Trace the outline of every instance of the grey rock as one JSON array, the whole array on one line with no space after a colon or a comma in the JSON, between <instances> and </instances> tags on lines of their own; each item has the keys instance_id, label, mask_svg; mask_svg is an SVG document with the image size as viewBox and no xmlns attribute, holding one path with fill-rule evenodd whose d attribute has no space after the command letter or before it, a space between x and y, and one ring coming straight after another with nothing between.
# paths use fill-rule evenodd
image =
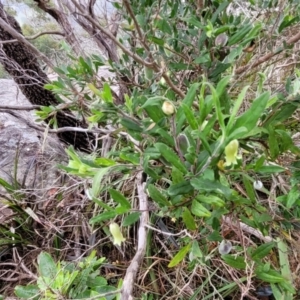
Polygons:
<instances>
[{"instance_id":1,"label":"grey rock","mask_svg":"<svg viewBox=\"0 0 300 300\"><path fill-rule=\"evenodd\" d=\"M15 165L17 161L17 179L19 183L25 183L24 188L37 188L46 189L54 185L57 178L57 164L66 159L66 155L60 142L55 135L50 135L44 136L44 132L33 129L30 125L36 126L34 111L13 111L10 113L0 108L0 177L10 183L14 182ZM5 79L1 79L0 84L1 106L32 106L21 92L13 80Z\"/></svg>"}]
</instances>

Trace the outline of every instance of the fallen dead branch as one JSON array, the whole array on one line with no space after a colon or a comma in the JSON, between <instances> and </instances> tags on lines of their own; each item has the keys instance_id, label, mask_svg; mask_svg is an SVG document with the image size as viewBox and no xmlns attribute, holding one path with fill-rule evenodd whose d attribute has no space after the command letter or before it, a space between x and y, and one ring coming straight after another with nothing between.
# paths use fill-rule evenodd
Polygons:
<instances>
[{"instance_id":1,"label":"fallen dead branch","mask_svg":"<svg viewBox=\"0 0 300 300\"><path fill-rule=\"evenodd\" d=\"M139 202L139 208L142 213L140 218L140 222L138 232L138 244L136 253L131 262L126 272L123 282L123 287L121 293L121 300L129 300L134 299L132 295L133 288L135 283L137 273L144 256L146 250L147 236L147 231L146 226L148 222L149 218L148 207L147 195L145 192L145 183L142 182L142 172L139 172L137 176L137 186Z\"/></svg>"},{"instance_id":2,"label":"fallen dead branch","mask_svg":"<svg viewBox=\"0 0 300 300\"><path fill-rule=\"evenodd\" d=\"M223 216L222 221L223 219L223 222L232 227L239 228L243 231L248 233L267 243L267 242L271 242L273 240L272 237L268 236L264 236L260 231L249 226L242 222L235 222L229 217Z\"/></svg>"}]
</instances>

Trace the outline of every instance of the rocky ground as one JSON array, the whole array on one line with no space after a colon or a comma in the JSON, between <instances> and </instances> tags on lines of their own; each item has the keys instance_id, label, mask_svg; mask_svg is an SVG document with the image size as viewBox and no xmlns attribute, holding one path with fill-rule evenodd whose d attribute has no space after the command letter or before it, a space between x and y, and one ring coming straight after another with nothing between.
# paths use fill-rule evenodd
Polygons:
<instances>
[{"instance_id":1,"label":"rocky ground","mask_svg":"<svg viewBox=\"0 0 300 300\"><path fill-rule=\"evenodd\" d=\"M0 93L1 97L0 112L0 178L11 184L18 182L20 188L25 190L34 189L41 193L43 193L56 184L57 174L57 164L66 158L63 147L58 140L55 135L45 134L44 131L32 129L32 126L38 126L35 121L36 117L34 111L10 110L3 107L10 106L32 106L29 102L17 87L13 80L7 79L0 79ZM1 194L6 193L1 185L0 190L0 224L3 216L4 209Z\"/></svg>"}]
</instances>

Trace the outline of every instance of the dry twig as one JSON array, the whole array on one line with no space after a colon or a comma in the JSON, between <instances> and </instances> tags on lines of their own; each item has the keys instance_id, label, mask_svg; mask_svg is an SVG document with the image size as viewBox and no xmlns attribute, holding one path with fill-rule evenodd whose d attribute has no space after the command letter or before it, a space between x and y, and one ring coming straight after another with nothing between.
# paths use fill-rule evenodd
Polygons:
<instances>
[{"instance_id":1,"label":"dry twig","mask_svg":"<svg viewBox=\"0 0 300 300\"><path fill-rule=\"evenodd\" d=\"M140 171L137 176L137 186L139 201L139 208L142 212L141 214L139 227L138 232L138 244L136 253L131 262L126 272L123 282L123 287L121 293L121 300L129 300L133 299L132 293L137 273L144 256L146 250L147 238L147 231L146 226L148 222L149 218L148 207L147 195L145 192L145 183L142 182L142 172Z\"/></svg>"}]
</instances>

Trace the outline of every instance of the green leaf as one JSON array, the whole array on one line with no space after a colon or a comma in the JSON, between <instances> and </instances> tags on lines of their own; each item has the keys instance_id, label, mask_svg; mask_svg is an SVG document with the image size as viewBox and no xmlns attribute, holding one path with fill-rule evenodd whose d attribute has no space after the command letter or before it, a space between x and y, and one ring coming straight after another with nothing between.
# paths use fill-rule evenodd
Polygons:
<instances>
[{"instance_id":1,"label":"green leaf","mask_svg":"<svg viewBox=\"0 0 300 300\"><path fill-rule=\"evenodd\" d=\"M230 3L230 1L222 1L218 3L220 4L219 5L218 7L214 12L210 21L211 21L212 25L213 24L220 18L220 14L224 11L225 11L227 7Z\"/></svg>"},{"instance_id":2,"label":"green leaf","mask_svg":"<svg viewBox=\"0 0 300 300\"><path fill-rule=\"evenodd\" d=\"M92 188L91 190L92 194L91 196L94 198L97 198L102 188L101 183L104 176L110 171L111 167L106 167L101 169L96 173L96 174L93 179Z\"/></svg>"},{"instance_id":3,"label":"green leaf","mask_svg":"<svg viewBox=\"0 0 300 300\"><path fill-rule=\"evenodd\" d=\"M278 32L281 33L281 31L287 27L291 26L293 23L298 22L299 22L300 18L299 16L293 17L289 15L286 15L283 19L280 25L279 24Z\"/></svg>"},{"instance_id":4,"label":"green leaf","mask_svg":"<svg viewBox=\"0 0 300 300\"><path fill-rule=\"evenodd\" d=\"M168 190L168 193L170 196L183 195L187 194L193 191L194 189L191 185L189 181L184 181L179 183L171 185Z\"/></svg>"},{"instance_id":5,"label":"green leaf","mask_svg":"<svg viewBox=\"0 0 300 300\"><path fill-rule=\"evenodd\" d=\"M272 111L273 111L273 114L267 119L263 125L266 128L270 126L274 126L282 122L290 117L295 111L298 107L298 106L295 100L294 104L293 102L289 102L283 105L275 107Z\"/></svg>"},{"instance_id":6,"label":"green leaf","mask_svg":"<svg viewBox=\"0 0 300 300\"><path fill-rule=\"evenodd\" d=\"M121 125L130 130L137 132L142 132L143 130L139 124L131 119L127 118L122 118L120 124L121 122Z\"/></svg>"},{"instance_id":7,"label":"green leaf","mask_svg":"<svg viewBox=\"0 0 300 300\"><path fill-rule=\"evenodd\" d=\"M163 32L168 34L171 35L172 33L172 29L169 23L164 19L159 19L155 21L155 26Z\"/></svg>"},{"instance_id":8,"label":"green leaf","mask_svg":"<svg viewBox=\"0 0 300 300\"><path fill-rule=\"evenodd\" d=\"M203 195L199 195L195 198L200 202L202 202L207 204L214 205L220 207L224 207L225 203L222 199L216 196L212 195L207 196Z\"/></svg>"},{"instance_id":9,"label":"green leaf","mask_svg":"<svg viewBox=\"0 0 300 300\"><path fill-rule=\"evenodd\" d=\"M186 119L193 130L199 129L198 128L198 124L193 112L185 103L182 103L181 107L183 108L184 113L186 117Z\"/></svg>"},{"instance_id":10,"label":"green leaf","mask_svg":"<svg viewBox=\"0 0 300 300\"><path fill-rule=\"evenodd\" d=\"M254 189L253 184L248 178L248 177L243 174L242 176L243 178L243 183L247 193L248 198L254 203L256 198L255 190Z\"/></svg>"},{"instance_id":11,"label":"green leaf","mask_svg":"<svg viewBox=\"0 0 300 300\"><path fill-rule=\"evenodd\" d=\"M300 199L300 194L298 186L293 186L289 192L287 196L287 201L286 205L287 209L289 209L293 207L293 206L296 202L296 201Z\"/></svg>"},{"instance_id":12,"label":"green leaf","mask_svg":"<svg viewBox=\"0 0 300 300\"><path fill-rule=\"evenodd\" d=\"M238 96L238 97L234 104L233 108L230 115L229 121L228 121L226 130L228 133L231 132L231 129L236 116L242 104L249 86L245 86L247 87L244 87ZM232 138L235 139L235 137Z\"/></svg>"},{"instance_id":13,"label":"green leaf","mask_svg":"<svg viewBox=\"0 0 300 300\"><path fill-rule=\"evenodd\" d=\"M162 102L165 100L169 100L162 96L154 96L156 97L151 97L147 99L145 103L140 107L142 109L147 107L151 107L152 108L154 106L162 106Z\"/></svg>"},{"instance_id":14,"label":"green leaf","mask_svg":"<svg viewBox=\"0 0 300 300\"><path fill-rule=\"evenodd\" d=\"M191 212L195 215L201 217L209 217L211 216L211 212L209 211L201 204L195 199L192 201Z\"/></svg>"},{"instance_id":15,"label":"green leaf","mask_svg":"<svg viewBox=\"0 0 300 300\"><path fill-rule=\"evenodd\" d=\"M271 159L274 160L277 158L280 153L279 148L278 141L278 137L275 132L274 128L271 125L268 129L269 133L269 137L268 137L270 153Z\"/></svg>"},{"instance_id":16,"label":"green leaf","mask_svg":"<svg viewBox=\"0 0 300 300\"><path fill-rule=\"evenodd\" d=\"M212 69L212 71L208 74L208 78L213 79L211 80L216 80L218 75L219 75L225 71L230 67L231 67L231 64L229 63L225 63L217 62L217 63L214 69Z\"/></svg>"},{"instance_id":17,"label":"green leaf","mask_svg":"<svg viewBox=\"0 0 300 300\"><path fill-rule=\"evenodd\" d=\"M245 259L244 257L237 256L235 255L225 254L221 256L224 261L230 266L237 269L244 270L245 270L246 266Z\"/></svg>"},{"instance_id":18,"label":"green leaf","mask_svg":"<svg viewBox=\"0 0 300 300\"><path fill-rule=\"evenodd\" d=\"M177 168L173 167L172 170L171 176L172 180L172 183L175 184L179 183L185 180L184 179L184 178L182 174Z\"/></svg>"},{"instance_id":19,"label":"green leaf","mask_svg":"<svg viewBox=\"0 0 300 300\"><path fill-rule=\"evenodd\" d=\"M280 288L279 288L278 284L270 284L272 289L273 295L276 300L293 300L291 299L286 299L284 294Z\"/></svg>"},{"instance_id":20,"label":"green leaf","mask_svg":"<svg viewBox=\"0 0 300 300\"><path fill-rule=\"evenodd\" d=\"M191 213L187 207L184 207L183 210L182 216L183 222L184 222L187 229L190 230L195 230L196 228L196 224L194 220L194 218Z\"/></svg>"},{"instance_id":21,"label":"green leaf","mask_svg":"<svg viewBox=\"0 0 300 300\"><path fill-rule=\"evenodd\" d=\"M191 107L196 96L196 93L200 85L199 83L193 83L189 88L189 89L185 97L182 102L183 105L184 103L187 107ZM176 114L176 133L178 134L182 132L182 129L181 129L185 121L185 115L182 107L179 107Z\"/></svg>"},{"instance_id":22,"label":"green leaf","mask_svg":"<svg viewBox=\"0 0 300 300\"><path fill-rule=\"evenodd\" d=\"M130 214L125 217L122 223L122 226L129 226L135 223L139 220L141 213L139 212L135 212Z\"/></svg>"},{"instance_id":23,"label":"green leaf","mask_svg":"<svg viewBox=\"0 0 300 300\"><path fill-rule=\"evenodd\" d=\"M158 38L154 36L149 36L149 40L160 46L164 46L164 39Z\"/></svg>"},{"instance_id":24,"label":"green leaf","mask_svg":"<svg viewBox=\"0 0 300 300\"><path fill-rule=\"evenodd\" d=\"M179 264L184 258L189 251L191 247L192 244L190 243L188 244L184 247L181 249L180 250L173 258L168 265L169 268L173 267Z\"/></svg>"},{"instance_id":25,"label":"green leaf","mask_svg":"<svg viewBox=\"0 0 300 300\"><path fill-rule=\"evenodd\" d=\"M280 166L274 165L270 165L268 166L262 166L258 168L255 168L255 171L263 174L275 173L284 172L286 169Z\"/></svg>"},{"instance_id":26,"label":"green leaf","mask_svg":"<svg viewBox=\"0 0 300 300\"><path fill-rule=\"evenodd\" d=\"M222 96L224 92L226 87L230 81L231 77L232 76L227 76L223 78L218 82L216 89L216 91L218 95L218 97L221 97Z\"/></svg>"},{"instance_id":27,"label":"green leaf","mask_svg":"<svg viewBox=\"0 0 300 300\"><path fill-rule=\"evenodd\" d=\"M209 53L207 53L203 55L204 54L202 54L194 60L194 63L197 64L203 64L211 61L211 57L210 57Z\"/></svg>"},{"instance_id":28,"label":"green leaf","mask_svg":"<svg viewBox=\"0 0 300 300\"><path fill-rule=\"evenodd\" d=\"M148 191L150 196L152 200L159 204L160 207L169 206L170 206L170 204L169 202L162 194L153 184L149 184L148 187Z\"/></svg>"},{"instance_id":29,"label":"green leaf","mask_svg":"<svg viewBox=\"0 0 300 300\"><path fill-rule=\"evenodd\" d=\"M120 193L116 190L112 189L109 189L109 192L114 201L115 201L121 205L123 207L127 209L130 209L131 207L131 203Z\"/></svg>"},{"instance_id":30,"label":"green leaf","mask_svg":"<svg viewBox=\"0 0 300 300\"><path fill-rule=\"evenodd\" d=\"M114 160L102 157L98 157L100 158L96 158L94 162L95 162L95 165L102 167L106 167L116 165L116 162Z\"/></svg>"},{"instance_id":31,"label":"green leaf","mask_svg":"<svg viewBox=\"0 0 300 300\"><path fill-rule=\"evenodd\" d=\"M4 188L5 188L8 193L10 193L14 192L15 189L14 186L13 186L4 180L5 179L0 178L0 185Z\"/></svg>"},{"instance_id":32,"label":"green leaf","mask_svg":"<svg viewBox=\"0 0 300 300\"><path fill-rule=\"evenodd\" d=\"M113 103L113 99L110 87L106 81L103 85L103 88L102 97L105 102Z\"/></svg>"},{"instance_id":33,"label":"green leaf","mask_svg":"<svg viewBox=\"0 0 300 300\"><path fill-rule=\"evenodd\" d=\"M265 282L272 283L279 283L284 281L285 280L283 276L282 278L282 275L273 269L265 270L262 268L258 268L256 271L256 277L261 280Z\"/></svg>"},{"instance_id":34,"label":"green leaf","mask_svg":"<svg viewBox=\"0 0 300 300\"><path fill-rule=\"evenodd\" d=\"M139 165L140 163L140 154L138 153L133 154L131 153L120 153L119 158L125 161L126 161L130 162L135 165Z\"/></svg>"},{"instance_id":35,"label":"green leaf","mask_svg":"<svg viewBox=\"0 0 300 300\"><path fill-rule=\"evenodd\" d=\"M159 128L153 132L155 132L155 133L159 134L164 142L165 143L172 147L175 145L174 140L174 139L168 132L161 128Z\"/></svg>"},{"instance_id":36,"label":"green leaf","mask_svg":"<svg viewBox=\"0 0 300 300\"><path fill-rule=\"evenodd\" d=\"M187 18L181 18L181 20L195 26L196 27L200 29L204 29L204 25L200 22L197 19L193 14L191 17Z\"/></svg>"},{"instance_id":37,"label":"green leaf","mask_svg":"<svg viewBox=\"0 0 300 300\"><path fill-rule=\"evenodd\" d=\"M238 43L239 42L244 39L247 34L248 33L249 33L252 28L252 26L251 24L247 24L242 27L239 27L239 29L234 35L229 38L228 42L228 46L231 46Z\"/></svg>"},{"instance_id":38,"label":"green leaf","mask_svg":"<svg viewBox=\"0 0 300 300\"><path fill-rule=\"evenodd\" d=\"M162 112L161 105L157 106L149 106L145 108L145 110L150 118L156 123L157 123L165 117L164 113Z\"/></svg>"},{"instance_id":39,"label":"green leaf","mask_svg":"<svg viewBox=\"0 0 300 300\"><path fill-rule=\"evenodd\" d=\"M166 145L162 143L156 143L154 146L169 163L173 166L174 166L184 174L188 173L187 172L187 170L185 166L180 160L177 154L170 148Z\"/></svg>"},{"instance_id":40,"label":"green leaf","mask_svg":"<svg viewBox=\"0 0 300 300\"><path fill-rule=\"evenodd\" d=\"M40 298L40 291L37 285L31 285L23 286L17 285L19 286L16 286L14 291L16 295L17 296L22 299L29 299L36 300Z\"/></svg>"},{"instance_id":41,"label":"green leaf","mask_svg":"<svg viewBox=\"0 0 300 300\"><path fill-rule=\"evenodd\" d=\"M199 246L199 244L197 240L195 240L192 242L192 246L191 253L193 258L204 258L204 255Z\"/></svg>"},{"instance_id":42,"label":"green leaf","mask_svg":"<svg viewBox=\"0 0 300 300\"><path fill-rule=\"evenodd\" d=\"M291 269L290 270L289 255L288 257L289 250L286 243L281 239L279 238L277 238L277 243L279 258L280 265L281 271L281 275L292 283L293 275ZM293 293L294 291L293 285L292 288L291 292Z\"/></svg>"},{"instance_id":43,"label":"green leaf","mask_svg":"<svg viewBox=\"0 0 300 300\"><path fill-rule=\"evenodd\" d=\"M50 254L45 252L41 252L38 256L37 260L39 267L39 272L40 276L49 278L53 279L56 277L57 273L57 268L55 263L53 259Z\"/></svg>"},{"instance_id":44,"label":"green leaf","mask_svg":"<svg viewBox=\"0 0 300 300\"><path fill-rule=\"evenodd\" d=\"M96 216L91 218L89 222L90 224L94 224L99 223L103 221L109 220L113 218L119 214L113 210L109 211L107 211Z\"/></svg>"},{"instance_id":45,"label":"green leaf","mask_svg":"<svg viewBox=\"0 0 300 300\"><path fill-rule=\"evenodd\" d=\"M232 193L231 189L223 185L217 181L212 181L207 179L197 178L193 178L191 181L191 185L197 190L202 191L213 192L217 192L222 194L227 198L229 198L230 197Z\"/></svg>"},{"instance_id":46,"label":"green leaf","mask_svg":"<svg viewBox=\"0 0 300 300\"><path fill-rule=\"evenodd\" d=\"M254 260L260 260L269 254L272 249L275 245L275 243L274 242L271 242L261 245L256 249L255 249L251 255L251 258Z\"/></svg>"},{"instance_id":47,"label":"green leaf","mask_svg":"<svg viewBox=\"0 0 300 300\"><path fill-rule=\"evenodd\" d=\"M270 94L269 92L264 93L254 100L250 108L236 120L234 127L233 125L234 130L235 130L241 127L246 127L248 132L252 130L256 125L258 121L266 107ZM241 136L234 138L240 138L244 136L242 133Z\"/></svg>"}]
</instances>

